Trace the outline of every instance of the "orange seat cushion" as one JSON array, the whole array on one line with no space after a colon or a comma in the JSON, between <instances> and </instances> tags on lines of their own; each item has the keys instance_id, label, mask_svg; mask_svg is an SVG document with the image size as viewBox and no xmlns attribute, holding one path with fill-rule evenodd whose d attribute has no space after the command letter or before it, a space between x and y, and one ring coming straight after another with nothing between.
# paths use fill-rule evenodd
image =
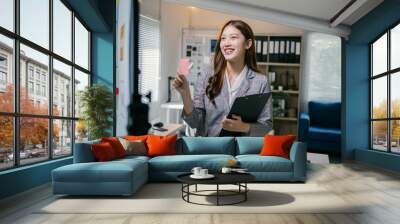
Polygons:
<instances>
[{"instance_id":1,"label":"orange seat cushion","mask_svg":"<svg viewBox=\"0 0 400 224\"><path fill-rule=\"evenodd\" d=\"M176 153L176 145L177 135L162 136L150 135L149 135L147 139L148 152L148 156L155 157L153 156L170 155L175 155Z\"/></svg>"},{"instance_id":2,"label":"orange seat cushion","mask_svg":"<svg viewBox=\"0 0 400 224\"><path fill-rule=\"evenodd\" d=\"M101 142L106 142L110 143L110 144L114 150L117 157L117 158L121 158L126 156L126 151L121 143L118 139L119 138L113 137L103 137L101 140Z\"/></svg>"},{"instance_id":3,"label":"orange seat cushion","mask_svg":"<svg viewBox=\"0 0 400 224\"><path fill-rule=\"evenodd\" d=\"M97 144L93 144L91 145L91 149L96 159L96 160L101 162L104 161L108 161L116 159L117 157L114 150L112 146L109 142L104 142Z\"/></svg>"},{"instance_id":4,"label":"orange seat cushion","mask_svg":"<svg viewBox=\"0 0 400 224\"><path fill-rule=\"evenodd\" d=\"M277 136L271 135L265 135L264 138L264 144L262 149L260 153L260 155L265 156L278 156L283 157L289 159L290 157L290 149L292 145L296 138L296 136L292 135Z\"/></svg>"}]
</instances>

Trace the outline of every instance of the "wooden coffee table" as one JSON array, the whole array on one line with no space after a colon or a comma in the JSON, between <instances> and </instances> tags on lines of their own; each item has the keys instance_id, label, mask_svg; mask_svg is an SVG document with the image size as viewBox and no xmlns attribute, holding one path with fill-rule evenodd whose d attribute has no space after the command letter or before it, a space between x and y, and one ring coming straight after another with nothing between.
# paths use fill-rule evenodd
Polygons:
<instances>
[{"instance_id":1,"label":"wooden coffee table","mask_svg":"<svg viewBox=\"0 0 400 224\"><path fill-rule=\"evenodd\" d=\"M191 173L186 174L178 175L177 180L182 183L182 199L187 202L190 203L202 205L217 205L217 206L238 204L247 201L247 193L249 190L246 184L255 180L255 178L253 175L246 173L231 173L225 174L219 173L213 174L215 177L211 179L194 179L190 177ZM207 204L197 203L190 200L190 196L216 197L216 204ZM225 203L221 202L221 197L231 197L233 196L240 196L239 200L229 203ZM215 185L217 189L213 190L198 190L196 185ZM238 186L237 190L228 190L220 189L220 185L234 185ZM192 185L196 186L194 191L190 191L190 186L194 186ZM210 192L215 192L215 194L205 194Z\"/></svg>"}]
</instances>

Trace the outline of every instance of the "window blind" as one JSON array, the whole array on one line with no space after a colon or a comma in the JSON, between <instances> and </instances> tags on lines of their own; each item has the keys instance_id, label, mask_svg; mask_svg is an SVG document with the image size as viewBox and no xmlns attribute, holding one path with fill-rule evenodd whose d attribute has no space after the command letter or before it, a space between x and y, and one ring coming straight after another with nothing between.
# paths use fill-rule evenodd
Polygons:
<instances>
[{"instance_id":1,"label":"window blind","mask_svg":"<svg viewBox=\"0 0 400 224\"><path fill-rule=\"evenodd\" d=\"M142 95L152 92L152 102L157 102L159 99L159 91L160 69L160 25L159 21L140 15L139 26L139 68L141 72L139 76L139 91Z\"/></svg>"}]
</instances>

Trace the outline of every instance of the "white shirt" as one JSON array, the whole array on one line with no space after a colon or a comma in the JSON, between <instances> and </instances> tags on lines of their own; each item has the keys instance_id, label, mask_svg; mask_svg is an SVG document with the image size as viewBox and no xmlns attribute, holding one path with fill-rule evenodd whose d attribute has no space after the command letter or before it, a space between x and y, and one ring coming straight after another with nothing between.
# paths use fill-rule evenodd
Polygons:
<instances>
[{"instance_id":1,"label":"white shirt","mask_svg":"<svg viewBox=\"0 0 400 224\"><path fill-rule=\"evenodd\" d=\"M245 77L248 70L248 68L246 64L240 73L233 82L233 85L231 86L227 72L225 72L225 78L227 81L227 85L229 93L229 103L231 107L232 105L232 104L235 98L236 98L236 94L240 87L242 82Z\"/></svg>"}]
</instances>

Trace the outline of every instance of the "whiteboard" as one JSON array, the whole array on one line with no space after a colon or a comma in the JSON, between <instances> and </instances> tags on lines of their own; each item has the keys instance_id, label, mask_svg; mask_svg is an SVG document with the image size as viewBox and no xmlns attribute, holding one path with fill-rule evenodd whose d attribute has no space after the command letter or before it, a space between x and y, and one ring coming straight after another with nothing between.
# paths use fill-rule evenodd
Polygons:
<instances>
[{"instance_id":1,"label":"whiteboard","mask_svg":"<svg viewBox=\"0 0 400 224\"><path fill-rule=\"evenodd\" d=\"M188 57L193 64L192 68L190 71L188 78L189 83L193 86L196 81L198 76L201 75L205 68L212 66L212 59L214 55L213 51L217 41L218 35L218 30L195 29L189 28L183 28L182 31L182 47L181 58Z\"/></svg>"}]
</instances>

